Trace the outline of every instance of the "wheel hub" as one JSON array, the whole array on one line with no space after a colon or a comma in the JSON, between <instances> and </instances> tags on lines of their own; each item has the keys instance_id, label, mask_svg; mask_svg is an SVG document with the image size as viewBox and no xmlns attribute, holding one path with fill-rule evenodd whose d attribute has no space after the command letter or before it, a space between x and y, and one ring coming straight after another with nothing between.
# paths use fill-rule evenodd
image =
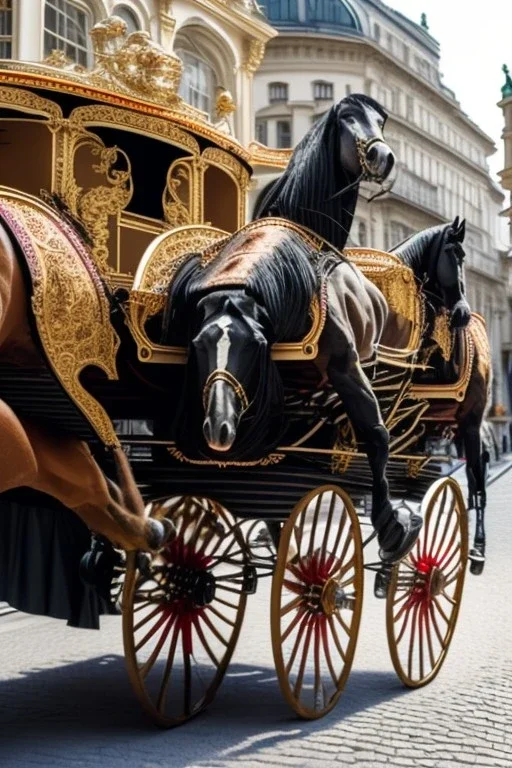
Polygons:
<instances>
[{"instance_id":1,"label":"wheel hub","mask_svg":"<svg viewBox=\"0 0 512 768\"><path fill-rule=\"evenodd\" d=\"M167 569L165 575L159 582L160 587L164 590L165 597L169 602L173 602L177 600L191 600L195 605L204 606L212 602L215 596L216 586L215 578L212 573L206 570L193 569L189 567L174 564Z\"/></svg>"},{"instance_id":2,"label":"wheel hub","mask_svg":"<svg viewBox=\"0 0 512 768\"><path fill-rule=\"evenodd\" d=\"M330 616L336 611L353 607L353 598L347 595L345 591L334 578L330 578L324 584L320 600L321 606L324 614Z\"/></svg>"},{"instance_id":3,"label":"wheel hub","mask_svg":"<svg viewBox=\"0 0 512 768\"><path fill-rule=\"evenodd\" d=\"M441 569L436 566L433 566L430 573L429 582L429 595L432 597L436 596L442 593L445 587L446 582L446 578L444 574Z\"/></svg>"}]
</instances>

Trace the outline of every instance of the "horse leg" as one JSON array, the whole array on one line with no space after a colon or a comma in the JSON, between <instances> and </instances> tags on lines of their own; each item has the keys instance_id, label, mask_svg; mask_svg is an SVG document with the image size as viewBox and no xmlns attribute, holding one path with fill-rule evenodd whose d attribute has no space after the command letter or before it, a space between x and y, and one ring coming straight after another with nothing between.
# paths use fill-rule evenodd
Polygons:
<instances>
[{"instance_id":1,"label":"horse leg","mask_svg":"<svg viewBox=\"0 0 512 768\"><path fill-rule=\"evenodd\" d=\"M485 559L486 538L485 529L486 487L486 470L489 459L488 453L483 448L480 432L480 420L475 417L460 427L462 434L466 457L466 469L468 484L468 509L475 508L476 521L473 548L470 553L471 567L471 573L480 574L483 570Z\"/></svg>"},{"instance_id":2,"label":"horse leg","mask_svg":"<svg viewBox=\"0 0 512 768\"><path fill-rule=\"evenodd\" d=\"M379 405L370 384L361 367L358 359L354 359L348 354L344 356L331 356L327 369L329 380L342 400L358 440L363 443L372 474L372 508L371 521L378 535L381 559L386 562L394 562L405 556L410 550L417 539L422 525L421 518L411 513L407 516L393 509L389 497L389 487L386 476L386 471L389 453L389 434L382 421Z\"/></svg>"}]
</instances>

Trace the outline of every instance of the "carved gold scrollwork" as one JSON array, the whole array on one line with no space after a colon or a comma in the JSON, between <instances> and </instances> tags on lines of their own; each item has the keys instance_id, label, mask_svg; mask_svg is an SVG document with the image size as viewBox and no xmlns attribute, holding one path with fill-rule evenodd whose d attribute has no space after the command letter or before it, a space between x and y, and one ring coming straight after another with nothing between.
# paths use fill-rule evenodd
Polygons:
<instances>
[{"instance_id":1,"label":"carved gold scrollwork","mask_svg":"<svg viewBox=\"0 0 512 768\"><path fill-rule=\"evenodd\" d=\"M193 202L196 185L193 164L193 158L186 158L174 161L169 168L162 202L165 221L175 227L182 226L193 223Z\"/></svg>"},{"instance_id":2,"label":"carved gold scrollwork","mask_svg":"<svg viewBox=\"0 0 512 768\"><path fill-rule=\"evenodd\" d=\"M133 193L133 185L131 175L131 166L128 156L117 147L103 147L93 146L91 153L99 158L99 162L93 165L92 169L98 174L104 176L107 183L84 191L80 188L76 189L75 212L88 230L93 241L93 254L98 268L104 273L109 272L108 260L109 254L108 242L109 238L109 218L117 215L128 205ZM115 167L121 159L126 166L123 170Z\"/></svg>"}]
</instances>

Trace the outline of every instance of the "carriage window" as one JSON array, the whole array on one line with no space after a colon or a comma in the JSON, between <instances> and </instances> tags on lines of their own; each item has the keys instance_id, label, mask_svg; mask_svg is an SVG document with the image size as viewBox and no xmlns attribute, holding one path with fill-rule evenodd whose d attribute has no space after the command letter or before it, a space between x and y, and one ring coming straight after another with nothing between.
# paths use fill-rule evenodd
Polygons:
<instances>
[{"instance_id":1,"label":"carriage window","mask_svg":"<svg viewBox=\"0 0 512 768\"><path fill-rule=\"evenodd\" d=\"M317 81L313 83L313 96L315 100L333 100L333 84L328 82L321 81Z\"/></svg>"},{"instance_id":2,"label":"carriage window","mask_svg":"<svg viewBox=\"0 0 512 768\"><path fill-rule=\"evenodd\" d=\"M268 143L268 125L266 120L256 120L256 140L262 144L267 145Z\"/></svg>"},{"instance_id":3,"label":"carriage window","mask_svg":"<svg viewBox=\"0 0 512 768\"><path fill-rule=\"evenodd\" d=\"M277 148L287 148L291 147L291 126L290 121L277 121Z\"/></svg>"},{"instance_id":4,"label":"carriage window","mask_svg":"<svg viewBox=\"0 0 512 768\"><path fill-rule=\"evenodd\" d=\"M0 1L0 58L12 58L12 0L3 0L3 2Z\"/></svg>"},{"instance_id":5,"label":"carriage window","mask_svg":"<svg viewBox=\"0 0 512 768\"><path fill-rule=\"evenodd\" d=\"M204 61L188 51L178 50L177 52L183 62L184 66L179 92L180 96L189 104L211 115L213 107L216 81L215 75L212 67Z\"/></svg>"},{"instance_id":6,"label":"carriage window","mask_svg":"<svg viewBox=\"0 0 512 768\"><path fill-rule=\"evenodd\" d=\"M114 8L113 15L120 17L124 21L127 26L127 34L130 34L140 29L140 24L138 19L131 9L125 6L121 5Z\"/></svg>"},{"instance_id":7,"label":"carriage window","mask_svg":"<svg viewBox=\"0 0 512 768\"><path fill-rule=\"evenodd\" d=\"M87 45L88 21L87 14L68 0L46 0L45 6L44 29L44 53L46 57L55 49L62 50L68 58L85 67L88 62L88 50Z\"/></svg>"},{"instance_id":8,"label":"carriage window","mask_svg":"<svg viewBox=\"0 0 512 768\"><path fill-rule=\"evenodd\" d=\"M284 102L288 101L288 84L279 82L269 83L269 103L278 102Z\"/></svg>"}]
</instances>

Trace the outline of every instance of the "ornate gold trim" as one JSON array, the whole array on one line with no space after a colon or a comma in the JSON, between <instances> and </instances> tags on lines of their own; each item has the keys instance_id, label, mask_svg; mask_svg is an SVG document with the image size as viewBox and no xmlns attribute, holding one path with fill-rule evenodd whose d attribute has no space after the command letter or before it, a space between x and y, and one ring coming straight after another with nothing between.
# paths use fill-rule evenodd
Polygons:
<instances>
[{"instance_id":1,"label":"ornate gold trim","mask_svg":"<svg viewBox=\"0 0 512 768\"><path fill-rule=\"evenodd\" d=\"M462 402L466 396L466 392L471 376L475 352L475 343L473 338L471 325L475 322L473 318L463 332L462 359L460 363L461 373L458 380L452 384L412 384L410 392L410 396L416 399L432 400L435 399L451 399Z\"/></svg>"},{"instance_id":2,"label":"ornate gold trim","mask_svg":"<svg viewBox=\"0 0 512 768\"><path fill-rule=\"evenodd\" d=\"M204 122L205 116L190 108L189 112L178 111L166 106L161 106L139 98L134 98L118 92L113 92L88 84L76 73L68 71L64 72L39 65L23 62L2 61L0 72L0 85L49 90L58 93L68 93L118 108L126 114L134 113L159 120L188 132L207 139L217 146L250 163L250 154L236 139L218 131L211 124Z\"/></svg>"},{"instance_id":3,"label":"ornate gold trim","mask_svg":"<svg viewBox=\"0 0 512 768\"><path fill-rule=\"evenodd\" d=\"M269 166L283 171L287 167L293 153L293 149L276 149L268 147L256 141L252 141L249 145L248 150L250 154L250 162L251 166Z\"/></svg>"},{"instance_id":4,"label":"ornate gold trim","mask_svg":"<svg viewBox=\"0 0 512 768\"><path fill-rule=\"evenodd\" d=\"M19 88L0 86L0 103L10 104L13 108L36 114L43 115L48 118L49 128L54 130L58 128L63 117L62 111L59 105L32 92Z\"/></svg>"},{"instance_id":5,"label":"ornate gold trim","mask_svg":"<svg viewBox=\"0 0 512 768\"><path fill-rule=\"evenodd\" d=\"M191 459L186 456L174 446L168 447L169 454L174 458L183 463L200 466L215 466L221 469L232 467L268 466L280 463L286 457L282 454L276 453L272 453L261 459L253 461L228 461L230 460L221 461L206 459L205 460Z\"/></svg>"},{"instance_id":6,"label":"ornate gold trim","mask_svg":"<svg viewBox=\"0 0 512 768\"><path fill-rule=\"evenodd\" d=\"M0 201L9 225L19 241L29 265L33 283L32 306L39 336L51 368L66 392L90 423L102 441L107 445L116 446L120 444L109 416L103 408L80 384L80 373L88 366L94 366L103 370L110 380L117 379L116 356L120 341L110 323L110 309L108 301L92 263L87 264L88 257L83 245L74 232L58 217L54 211L32 196L0 186Z\"/></svg>"}]
</instances>

